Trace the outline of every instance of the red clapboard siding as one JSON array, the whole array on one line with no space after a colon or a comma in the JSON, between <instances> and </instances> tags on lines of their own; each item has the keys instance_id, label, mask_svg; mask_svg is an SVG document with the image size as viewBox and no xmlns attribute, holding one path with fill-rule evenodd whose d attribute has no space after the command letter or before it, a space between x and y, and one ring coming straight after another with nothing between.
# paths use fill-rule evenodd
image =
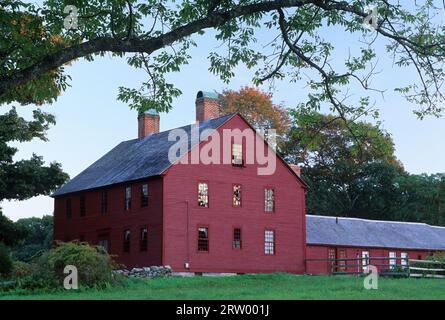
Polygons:
<instances>
[{"instance_id":1,"label":"red clapboard siding","mask_svg":"<svg viewBox=\"0 0 445 320\"><path fill-rule=\"evenodd\" d=\"M312 259L329 259L328 253L329 249L336 249L337 258L339 258L339 250L345 250L346 258L353 258L362 257L362 251L368 251L370 257L383 257L389 258L389 252L396 252L396 257L401 258L401 252L408 253L409 259L417 259L419 258L424 259L432 252L425 250L415 250L396 248L389 249L387 248L376 248L354 247L333 246L313 245L307 244L307 251L306 255L308 260L306 264L306 272L310 274L330 274L330 266L328 261L309 261ZM389 260L379 261L371 259L371 264L375 263L378 264L386 264L387 266L376 268L380 271L385 269L389 269ZM347 267L345 271L354 272L358 271L356 267ZM357 261L349 261L345 263L350 265L357 264ZM400 264L400 260L397 260L397 264Z\"/></svg>"},{"instance_id":2,"label":"red clapboard siding","mask_svg":"<svg viewBox=\"0 0 445 320\"><path fill-rule=\"evenodd\" d=\"M292 173L281 161L277 160L277 167L274 175L261 176L257 174L257 164L246 165L243 169L229 165L196 165L176 164L168 170L164 179L164 263L172 266L174 270L185 271L184 262L190 262L190 271L199 272L265 272L284 271L296 273L304 273L305 246L305 191L302 185ZM207 226L209 230L209 253L197 252L197 226ZM207 182L209 187L209 208L200 208L197 204L197 186L199 181ZM267 229L275 230L275 240L276 254L269 256L264 254L264 232ZM266 186L275 188L275 213L264 213L264 190ZM242 184L242 207L232 207L232 184ZM242 118L236 116L222 126L219 130L235 128L244 129L249 127ZM232 249L233 228L242 228L242 250Z\"/></svg>"},{"instance_id":3,"label":"red clapboard siding","mask_svg":"<svg viewBox=\"0 0 445 320\"><path fill-rule=\"evenodd\" d=\"M242 168L219 164L210 165L196 164L180 164L170 167L161 177L132 183L132 209L128 212L124 211L124 189L127 184L122 184L103 189L108 191L108 213L102 216L100 212L100 190L84 192L86 199L86 217L80 217L79 193L55 198L55 239L64 241L83 238L91 244L97 244L101 236L109 234L110 252L116 256L118 262L124 264L128 267L158 265L171 265L174 271L213 272L235 272L239 273L283 271L297 273L305 273L305 190L303 184L285 164L278 159L274 175L259 176L257 172L258 164L248 164ZM209 186L210 208L201 208L197 207L197 183L204 180ZM197 251L197 226L207 226L209 230L209 253L201 253ZM264 213L264 187L275 188L275 213ZM264 255L264 233L266 229L275 230L275 255ZM242 130L250 127L238 114L217 130L238 128ZM139 229L143 225L148 225L148 252L139 252ZM149 184L149 208L140 208L140 186L144 181ZM240 184L242 188L242 207L232 207L232 192L233 184ZM242 228L242 249L232 249L233 228ZM123 231L128 227L132 232L130 253L123 253ZM66 217L65 208L67 198L71 198L73 217L69 221ZM184 262L190 262L190 271L184 268Z\"/></svg>"},{"instance_id":4,"label":"red clapboard siding","mask_svg":"<svg viewBox=\"0 0 445 320\"><path fill-rule=\"evenodd\" d=\"M73 194L55 199L54 232L54 239L63 241L79 239L83 236L84 240L94 245L98 244L100 235L109 234L110 253L116 256L116 261L129 267L139 266L162 265L162 178L158 178L127 184L132 186L132 206L130 211L124 211L124 192L126 184L119 185L83 193L86 197L86 217L80 217L80 208L79 204L80 194ZM143 225L148 227L148 247L146 252L139 252L140 229ZM148 207L140 208L140 188L143 183L149 183L149 198ZM131 247L129 253L123 253L123 233L128 227L131 231ZM108 190L108 212L102 216L100 209L101 190ZM67 221L65 212L66 198L71 198L73 218Z\"/></svg>"}]
</instances>

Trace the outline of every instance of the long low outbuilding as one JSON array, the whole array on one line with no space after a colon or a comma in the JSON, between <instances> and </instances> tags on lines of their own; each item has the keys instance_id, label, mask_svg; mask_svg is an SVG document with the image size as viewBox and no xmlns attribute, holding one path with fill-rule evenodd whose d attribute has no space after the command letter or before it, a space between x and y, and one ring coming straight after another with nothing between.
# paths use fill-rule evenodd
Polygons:
<instances>
[{"instance_id":1,"label":"long low outbuilding","mask_svg":"<svg viewBox=\"0 0 445 320\"><path fill-rule=\"evenodd\" d=\"M307 248L306 253L306 272L310 274L328 274L334 272L361 272L370 264L377 264L380 271L386 269L390 270L406 264L408 259L421 260L438 251L445 251L445 227L434 226L423 223L369 220L365 219L326 216L306 215ZM387 258L387 260L375 260L373 263L372 258Z\"/></svg>"}]
</instances>

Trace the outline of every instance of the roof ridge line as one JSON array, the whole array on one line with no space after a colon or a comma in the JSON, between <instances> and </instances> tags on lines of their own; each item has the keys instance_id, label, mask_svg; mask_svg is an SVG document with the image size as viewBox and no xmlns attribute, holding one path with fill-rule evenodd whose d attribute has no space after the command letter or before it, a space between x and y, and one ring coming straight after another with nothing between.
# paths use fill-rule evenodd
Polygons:
<instances>
[{"instance_id":1,"label":"roof ridge line","mask_svg":"<svg viewBox=\"0 0 445 320\"><path fill-rule=\"evenodd\" d=\"M377 220L361 218L353 217L344 217L316 215L311 215L307 214L306 216L315 217L330 218L335 219L333 218L352 220L368 221L372 222L389 223L407 224L409 224L424 225L434 227L445 228L445 227L431 225L426 223L420 222L409 222L399 221L381 220Z\"/></svg>"}]
</instances>

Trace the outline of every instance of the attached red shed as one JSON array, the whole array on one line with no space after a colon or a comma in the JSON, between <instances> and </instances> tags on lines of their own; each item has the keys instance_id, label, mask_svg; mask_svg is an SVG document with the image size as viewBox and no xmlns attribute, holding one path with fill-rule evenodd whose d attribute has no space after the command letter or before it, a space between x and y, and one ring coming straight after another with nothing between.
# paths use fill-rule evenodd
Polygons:
<instances>
[{"instance_id":1,"label":"attached red shed","mask_svg":"<svg viewBox=\"0 0 445 320\"><path fill-rule=\"evenodd\" d=\"M367 220L365 219L307 215L306 219L307 227L307 235L306 272L310 274L328 274L333 271L362 272L366 266L366 262L373 264L372 258L388 258L388 260L373 261L376 264L381 264L385 266L379 266L378 271L389 270L396 265L405 264L401 258L422 260L436 251L445 251L445 228L419 223ZM357 264L357 261L351 260L338 261L334 270L331 270L331 265L328 259L360 259L361 266L347 267L342 267L342 264L347 265Z\"/></svg>"}]
</instances>

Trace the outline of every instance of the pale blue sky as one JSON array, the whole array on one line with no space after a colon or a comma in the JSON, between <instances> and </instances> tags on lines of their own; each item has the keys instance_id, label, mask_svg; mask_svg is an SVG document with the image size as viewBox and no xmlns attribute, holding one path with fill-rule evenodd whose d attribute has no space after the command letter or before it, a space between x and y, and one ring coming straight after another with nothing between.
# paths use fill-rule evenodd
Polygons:
<instances>
[{"instance_id":1,"label":"pale blue sky","mask_svg":"<svg viewBox=\"0 0 445 320\"><path fill-rule=\"evenodd\" d=\"M121 85L138 87L146 75L127 66L124 60L105 57L92 62L78 61L66 69L72 77L71 87L52 105L45 105L40 108L55 114L58 123L48 131L49 142L35 141L19 145L20 150L15 159L28 158L33 152L43 156L46 161L57 161L62 163L64 169L72 178L121 141L137 137L137 112L128 108L125 104L116 101L117 89ZM392 67L389 59L383 55L379 62L381 71L374 83L379 87L389 89L384 98L377 96L376 102L380 109L383 127L391 133L395 142L397 156L411 173L428 173L445 172L445 151L443 139L445 135L445 118L430 118L420 121L412 113L412 107L401 97L389 90L401 82L414 77L414 73ZM209 90L238 89L244 85L251 85L251 72L242 68L238 68L234 79L227 85L208 72L208 52L217 45L211 33L207 33L204 37L199 37L198 48L192 50L192 63L182 68L181 73L173 74L168 78L183 91L183 95L174 100L174 109L167 114L161 114L161 131L193 122L195 118L194 100L198 90ZM1 202L4 214L14 220L24 217L53 214L53 199L41 196L25 201ZM274 102L282 103L292 108L305 99L304 83L290 83L284 81L278 84L274 94ZM339 51L335 57L341 60L350 50L354 52L358 47L357 37L353 37L349 39L335 29L329 29L325 35L338 45ZM19 112L28 118L31 113L32 107L18 107ZM353 86L350 91L358 96L363 92L356 92ZM6 111L7 107L2 107L2 112Z\"/></svg>"}]
</instances>

